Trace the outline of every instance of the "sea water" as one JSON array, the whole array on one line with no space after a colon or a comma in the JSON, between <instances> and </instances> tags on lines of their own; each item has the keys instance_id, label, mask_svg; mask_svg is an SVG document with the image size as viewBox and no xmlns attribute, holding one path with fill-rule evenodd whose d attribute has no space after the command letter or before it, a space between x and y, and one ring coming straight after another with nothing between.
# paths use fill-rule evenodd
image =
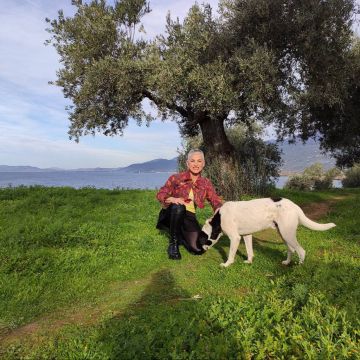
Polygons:
<instances>
[{"instance_id":1,"label":"sea water","mask_svg":"<svg viewBox=\"0 0 360 360\"><path fill-rule=\"evenodd\" d=\"M129 173L130 172L110 171L67 171L25 172L0 172L0 187L14 187L23 185L28 186L38 185L56 187L67 186L77 188L89 187L111 189L121 188L130 189L157 189L164 185L164 184L172 172ZM288 178L287 176L281 176L274 181L277 188L283 188ZM333 187L341 187L341 181L335 179Z\"/></svg>"}]
</instances>

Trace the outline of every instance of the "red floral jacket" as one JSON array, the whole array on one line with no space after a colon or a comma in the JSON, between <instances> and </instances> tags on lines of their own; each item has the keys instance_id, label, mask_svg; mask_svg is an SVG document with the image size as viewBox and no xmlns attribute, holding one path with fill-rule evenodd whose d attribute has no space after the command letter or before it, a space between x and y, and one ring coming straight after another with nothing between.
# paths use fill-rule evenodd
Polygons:
<instances>
[{"instance_id":1,"label":"red floral jacket","mask_svg":"<svg viewBox=\"0 0 360 360\"><path fill-rule=\"evenodd\" d=\"M210 180L206 178L199 176L195 182L192 182L190 172L186 171L170 176L163 187L161 187L156 196L159 201L160 201L165 208L169 204L165 204L165 200L169 197L183 198L185 201L188 197L191 187L193 190L194 198L194 202L199 208L203 208L205 199L209 201L214 211L221 206L223 202L216 192Z\"/></svg>"}]
</instances>

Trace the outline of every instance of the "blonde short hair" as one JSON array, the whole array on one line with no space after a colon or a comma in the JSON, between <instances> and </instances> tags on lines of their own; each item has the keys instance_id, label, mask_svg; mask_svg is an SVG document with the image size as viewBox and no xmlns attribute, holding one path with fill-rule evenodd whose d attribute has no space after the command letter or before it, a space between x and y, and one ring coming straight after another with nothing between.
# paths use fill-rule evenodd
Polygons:
<instances>
[{"instance_id":1,"label":"blonde short hair","mask_svg":"<svg viewBox=\"0 0 360 360\"><path fill-rule=\"evenodd\" d=\"M191 156L195 153L201 153L204 160L205 162L204 152L202 150L198 149L192 149L188 152L187 156L187 160L189 160Z\"/></svg>"}]
</instances>

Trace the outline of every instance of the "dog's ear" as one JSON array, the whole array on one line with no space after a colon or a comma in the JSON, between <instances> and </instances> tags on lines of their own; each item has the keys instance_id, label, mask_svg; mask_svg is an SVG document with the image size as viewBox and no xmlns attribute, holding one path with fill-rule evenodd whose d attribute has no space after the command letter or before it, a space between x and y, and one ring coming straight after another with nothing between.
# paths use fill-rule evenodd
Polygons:
<instances>
[{"instance_id":1,"label":"dog's ear","mask_svg":"<svg viewBox=\"0 0 360 360\"><path fill-rule=\"evenodd\" d=\"M217 228L221 226L221 214L218 212L216 212L212 218L211 218L209 222L212 227L215 228L213 227Z\"/></svg>"},{"instance_id":2,"label":"dog's ear","mask_svg":"<svg viewBox=\"0 0 360 360\"><path fill-rule=\"evenodd\" d=\"M220 212L216 212L212 219L211 218L210 224L212 228L212 233L211 231L210 239L215 240L217 239L219 235L222 231L221 226L221 216Z\"/></svg>"},{"instance_id":3,"label":"dog's ear","mask_svg":"<svg viewBox=\"0 0 360 360\"><path fill-rule=\"evenodd\" d=\"M211 225L213 224L214 217L215 218L216 218L221 215L219 214L220 208L217 208L213 214L210 218L206 220L206 224L207 223Z\"/></svg>"}]
</instances>

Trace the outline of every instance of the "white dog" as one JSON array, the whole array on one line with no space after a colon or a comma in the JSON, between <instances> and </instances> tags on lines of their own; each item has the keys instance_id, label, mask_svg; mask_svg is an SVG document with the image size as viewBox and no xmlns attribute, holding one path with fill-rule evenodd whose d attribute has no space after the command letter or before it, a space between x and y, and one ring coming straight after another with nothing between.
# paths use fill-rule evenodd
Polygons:
<instances>
[{"instance_id":1,"label":"white dog","mask_svg":"<svg viewBox=\"0 0 360 360\"><path fill-rule=\"evenodd\" d=\"M296 236L297 227L299 223L312 230L324 231L336 226L334 223L323 224L319 224L307 218L301 208L291 201L287 199L275 198L263 198L247 201L233 201L225 202L222 206L211 219L206 220L199 237L199 242L206 251L210 248L219 240L223 233L227 235L231 242L228 260L220 266L227 267L233 263L242 236L243 236L248 257L246 263L252 263L253 258L252 233L260 231L269 228L277 229L288 248L288 252L287 259L281 263L288 265L291 261L292 253L296 251L299 257L299 262L303 263L305 256L305 251L298 242Z\"/></svg>"}]
</instances>

